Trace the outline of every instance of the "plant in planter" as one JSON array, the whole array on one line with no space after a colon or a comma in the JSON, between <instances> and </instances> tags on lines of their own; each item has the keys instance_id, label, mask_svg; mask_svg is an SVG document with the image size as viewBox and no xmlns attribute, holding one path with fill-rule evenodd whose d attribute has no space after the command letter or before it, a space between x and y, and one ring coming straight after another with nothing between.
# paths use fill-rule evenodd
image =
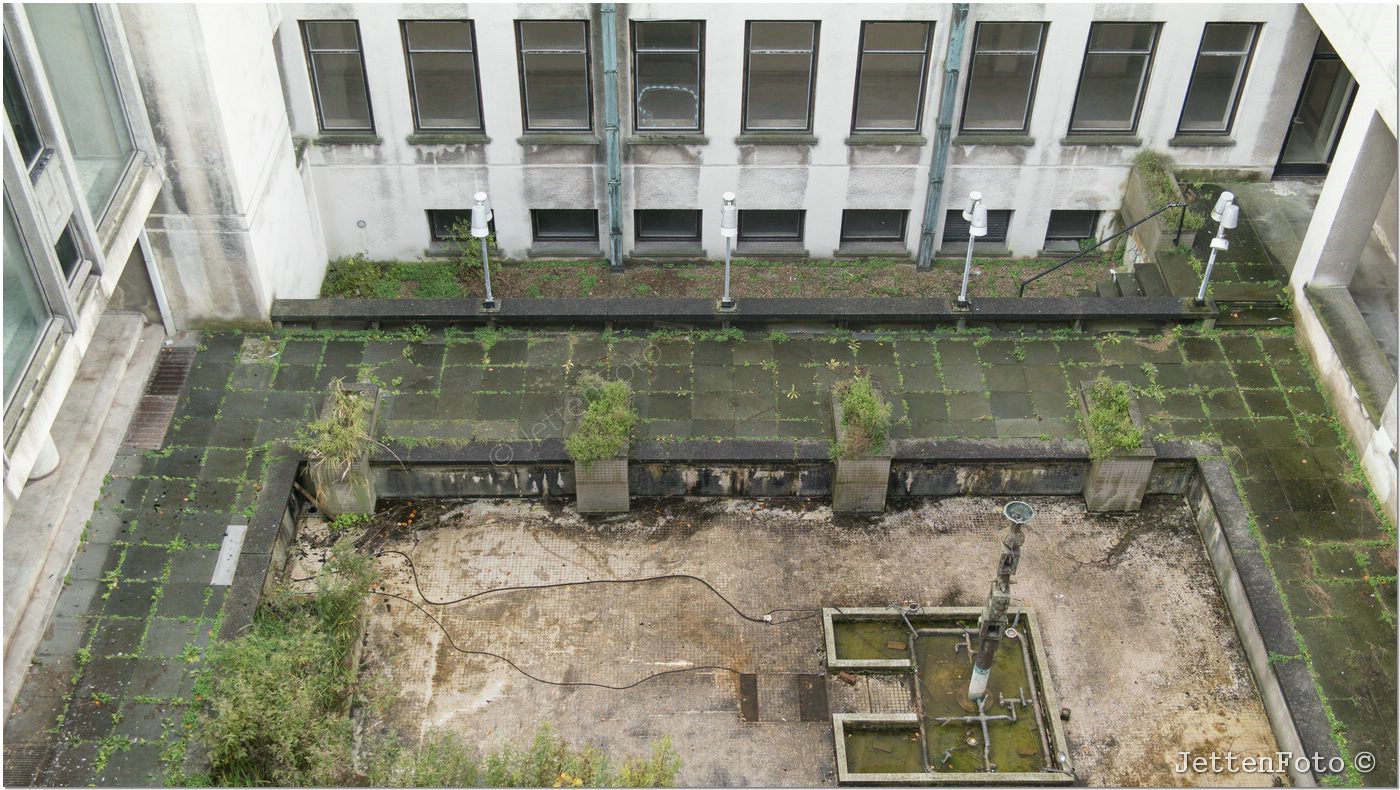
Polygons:
<instances>
[{"instance_id":1,"label":"plant in planter","mask_svg":"<svg viewBox=\"0 0 1400 790\"><path fill-rule=\"evenodd\" d=\"M1155 457L1155 450L1147 436L1136 400L1129 385L1100 377L1094 381L1082 383L1080 389L1080 408L1090 452L1091 465L1084 492L1087 507L1091 511L1134 511L1139 509L1149 481Z\"/></svg>"},{"instance_id":2,"label":"plant in planter","mask_svg":"<svg viewBox=\"0 0 1400 790\"><path fill-rule=\"evenodd\" d=\"M346 385L340 378L331 382L328 396L320 417L301 428L292 443L293 447L305 454L319 509L333 517L349 514L372 514L376 503L375 486L369 466L369 452L375 443L373 432L377 411L378 388L373 385Z\"/></svg>"},{"instance_id":3,"label":"plant in planter","mask_svg":"<svg viewBox=\"0 0 1400 790\"><path fill-rule=\"evenodd\" d=\"M1141 199L1146 200L1140 216L1167 204L1175 202L1190 202L1173 172L1174 161L1168 156L1152 150L1143 150L1134 159L1134 174L1143 192ZM1156 249L1162 249L1177 246L1176 234L1177 224L1181 222L1182 231L1181 246L1191 247L1194 243L1195 233L1205 227L1207 216L1188 207L1183 219L1177 211L1170 211L1158 216L1154 223L1159 234Z\"/></svg>"},{"instance_id":4,"label":"plant in planter","mask_svg":"<svg viewBox=\"0 0 1400 790\"><path fill-rule=\"evenodd\" d=\"M883 512L889 477L891 457L888 446L892 407L883 398L878 387L867 374L861 373L851 379L838 383L832 390L832 404L836 438L832 451L835 468L833 483L833 510L837 512Z\"/></svg>"},{"instance_id":5,"label":"plant in planter","mask_svg":"<svg viewBox=\"0 0 1400 790\"><path fill-rule=\"evenodd\" d=\"M626 512L630 503L626 451L639 416L631 402L631 385L619 380L608 381L593 373L585 373L578 382L578 394L585 407L575 428L565 442L566 450L575 463L575 480L578 510L585 513Z\"/></svg>"}]
</instances>

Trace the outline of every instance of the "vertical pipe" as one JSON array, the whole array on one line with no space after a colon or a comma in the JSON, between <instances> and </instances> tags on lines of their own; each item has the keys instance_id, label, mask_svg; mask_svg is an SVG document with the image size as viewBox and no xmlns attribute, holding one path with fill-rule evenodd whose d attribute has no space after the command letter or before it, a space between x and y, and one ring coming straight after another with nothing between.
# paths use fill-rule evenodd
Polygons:
<instances>
[{"instance_id":1,"label":"vertical pipe","mask_svg":"<svg viewBox=\"0 0 1400 790\"><path fill-rule=\"evenodd\" d=\"M956 305L961 308L965 308L969 306L968 295L970 268L973 256L973 250L975 237L969 234L967 251L960 292Z\"/></svg>"},{"instance_id":2,"label":"vertical pipe","mask_svg":"<svg viewBox=\"0 0 1400 790\"><path fill-rule=\"evenodd\" d=\"M732 239L726 235L725 242L724 291L721 303L721 307L725 309L729 309L734 307L734 303L731 297L730 286L731 258L731 245Z\"/></svg>"},{"instance_id":3,"label":"vertical pipe","mask_svg":"<svg viewBox=\"0 0 1400 790\"><path fill-rule=\"evenodd\" d=\"M494 301L492 291L490 271L489 266L487 238L483 237L481 240L482 246L482 255L485 283L485 299L483 303L483 307L490 309L494 307Z\"/></svg>"},{"instance_id":4,"label":"vertical pipe","mask_svg":"<svg viewBox=\"0 0 1400 790\"><path fill-rule=\"evenodd\" d=\"M1210 280L1217 255L1218 249L1213 243L1211 250L1198 293L1195 299L1195 304L1199 306L1204 304ZM1225 228L1222 221L1218 228L1216 239L1220 239L1224 237Z\"/></svg>"},{"instance_id":5,"label":"vertical pipe","mask_svg":"<svg viewBox=\"0 0 1400 790\"><path fill-rule=\"evenodd\" d=\"M940 207L949 151L952 121L961 64L961 55L969 7L969 3L954 3L950 24L949 41L944 64L944 76L935 136L935 141L924 208L921 233L917 257L917 268L924 271L930 268L935 245L934 236L938 221L938 211Z\"/></svg>"},{"instance_id":6,"label":"vertical pipe","mask_svg":"<svg viewBox=\"0 0 1400 790\"><path fill-rule=\"evenodd\" d=\"M602 46L604 65L604 103L605 145L607 161L607 195L609 222L608 254L610 269L614 271L623 271L622 242L623 227L621 199L621 179L618 80L618 67L616 3L603 3L601 10Z\"/></svg>"},{"instance_id":7,"label":"vertical pipe","mask_svg":"<svg viewBox=\"0 0 1400 790\"><path fill-rule=\"evenodd\" d=\"M152 285L153 293L157 306L167 337L175 336L176 330L163 282L146 230L142 228L138 235L137 240L146 269Z\"/></svg>"}]
</instances>

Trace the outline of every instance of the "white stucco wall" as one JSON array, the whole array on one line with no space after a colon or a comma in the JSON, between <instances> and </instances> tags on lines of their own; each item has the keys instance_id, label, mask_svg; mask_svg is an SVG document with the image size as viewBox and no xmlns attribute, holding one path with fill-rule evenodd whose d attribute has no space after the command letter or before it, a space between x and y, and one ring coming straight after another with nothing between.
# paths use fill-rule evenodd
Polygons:
<instances>
[{"instance_id":1,"label":"white stucco wall","mask_svg":"<svg viewBox=\"0 0 1400 790\"><path fill-rule=\"evenodd\" d=\"M703 246L711 257L723 250L715 220L722 192L737 191L741 207L806 209L805 248L812 256L829 256L839 245L840 212L844 207L905 209L911 213L906 245L916 250L951 16L951 4L641 4L619 5L626 250L633 249L632 208L705 208ZM523 148L518 68L514 28L516 18L591 18L596 130L601 131L601 54L597 8L579 4L517 5L309 4L283 6L280 33L294 132L313 138L319 133L297 20L358 18L379 145L313 146L308 154L319 195L336 197L320 206L328 249L332 257L363 250L376 258L417 258L428 248L427 209L468 207L474 190L491 193L500 243L509 256L524 256L531 245L528 208L598 208L605 226L603 148L586 146ZM1298 4L1197 5L1157 4L972 4L953 128L956 138L975 24L981 19L1049 22L1029 133L1032 145L954 145L945 188L945 207L959 205L968 190L982 190L990 207L1014 209L1008 247L1019 256L1040 250L1050 209L1117 210L1130 161L1140 147L1063 145L1090 25L1095 20L1160 21L1162 28L1138 129L1143 145L1168 152L1184 167L1241 169L1268 177L1278 154L1318 30ZM406 142L413 129L399 19L471 18L476 24L485 126L491 143L480 146L424 146ZM745 19L816 19L821 22L814 118L815 144L808 147L739 145ZM642 19L705 20L704 86L704 146L627 146L631 131L628 21ZM935 26L921 133L931 141L923 146L848 147L861 20L933 19ZM1263 23L1228 146L1170 147L1206 21Z\"/></svg>"}]
</instances>

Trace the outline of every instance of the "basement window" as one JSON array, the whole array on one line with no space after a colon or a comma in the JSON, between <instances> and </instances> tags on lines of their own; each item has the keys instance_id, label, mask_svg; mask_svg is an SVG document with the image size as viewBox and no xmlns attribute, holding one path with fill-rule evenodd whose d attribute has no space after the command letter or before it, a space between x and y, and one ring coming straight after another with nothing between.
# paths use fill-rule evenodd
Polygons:
<instances>
[{"instance_id":1,"label":"basement window","mask_svg":"<svg viewBox=\"0 0 1400 790\"><path fill-rule=\"evenodd\" d=\"M1043 249L1047 251L1068 252L1080 252L1082 242L1093 242L1099 211L1070 210L1051 210Z\"/></svg>"}]
</instances>

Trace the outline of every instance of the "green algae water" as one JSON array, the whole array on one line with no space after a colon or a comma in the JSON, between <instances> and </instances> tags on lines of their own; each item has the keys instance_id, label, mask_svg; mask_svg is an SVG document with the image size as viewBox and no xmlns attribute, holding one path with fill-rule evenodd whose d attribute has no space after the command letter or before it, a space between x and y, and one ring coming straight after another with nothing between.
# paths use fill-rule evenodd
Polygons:
<instances>
[{"instance_id":1,"label":"green algae water","mask_svg":"<svg viewBox=\"0 0 1400 790\"><path fill-rule=\"evenodd\" d=\"M930 767L935 772L984 772L982 727L977 721L953 721L941 723L937 719L975 715L977 710L962 707L973 667L963 640L958 634L921 634L915 644L927 753ZM987 722L990 738L990 760L997 773L1039 772L1048 764L1041 741L1040 718L1032 706L1016 707L1016 722L1003 720ZM1010 716L1010 710L999 703L1002 698L1031 700L1031 689L1022 652L1021 638L1002 640L991 671L984 710L988 716Z\"/></svg>"},{"instance_id":2,"label":"green algae water","mask_svg":"<svg viewBox=\"0 0 1400 790\"><path fill-rule=\"evenodd\" d=\"M906 729L888 728L846 728L845 743L848 770L857 773L924 773L920 733L911 727Z\"/></svg>"},{"instance_id":3,"label":"green algae water","mask_svg":"<svg viewBox=\"0 0 1400 790\"><path fill-rule=\"evenodd\" d=\"M912 635L902 621L849 621L834 624L834 639L837 657L844 660L894 660L910 658L909 644Z\"/></svg>"}]
</instances>

